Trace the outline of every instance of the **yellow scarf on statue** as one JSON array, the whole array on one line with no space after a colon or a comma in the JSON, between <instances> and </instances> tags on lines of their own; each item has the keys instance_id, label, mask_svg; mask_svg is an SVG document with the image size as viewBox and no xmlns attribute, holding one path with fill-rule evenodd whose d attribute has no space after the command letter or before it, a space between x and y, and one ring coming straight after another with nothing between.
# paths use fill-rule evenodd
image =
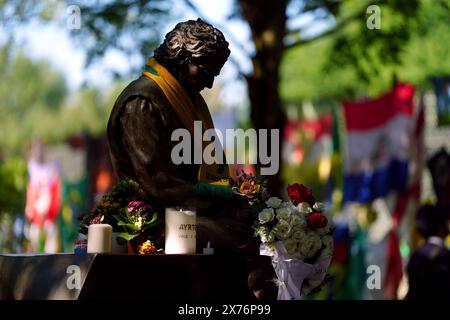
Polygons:
<instances>
[{"instance_id":1,"label":"yellow scarf on statue","mask_svg":"<svg viewBox=\"0 0 450 320\"><path fill-rule=\"evenodd\" d=\"M186 129L189 131L192 137L194 136L194 121L202 121L202 136L205 131L214 127L211 115L207 105L199 93L196 107L186 92L179 82L161 65L151 56L148 60L143 74L153 80L161 89ZM225 184L220 179L230 179L230 175L228 164L207 164L202 161L198 175L198 180L210 183L219 184ZM203 142L203 150L206 144ZM218 151L223 153L223 150Z\"/></svg>"}]
</instances>

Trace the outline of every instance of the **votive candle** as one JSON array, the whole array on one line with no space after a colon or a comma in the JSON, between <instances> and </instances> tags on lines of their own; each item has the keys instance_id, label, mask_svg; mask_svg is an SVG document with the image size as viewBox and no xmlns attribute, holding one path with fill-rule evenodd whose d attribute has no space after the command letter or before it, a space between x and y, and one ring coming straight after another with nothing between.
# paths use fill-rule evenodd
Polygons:
<instances>
[{"instance_id":1,"label":"votive candle","mask_svg":"<svg viewBox=\"0 0 450 320\"><path fill-rule=\"evenodd\" d=\"M196 212L194 209L174 208L166 208L165 213L165 253L170 254L194 254L196 251Z\"/></svg>"},{"instance_id":2,"label":"votive candle","mask_svg":"<svg viewBox=\"0 0 450 320\"><path fill-rule=\"evenodd\" d=\"M112 241L112 226L108 224L91 224L88 228L88 236L87 253L111 253Z\"/></svg>"}]
</instances>

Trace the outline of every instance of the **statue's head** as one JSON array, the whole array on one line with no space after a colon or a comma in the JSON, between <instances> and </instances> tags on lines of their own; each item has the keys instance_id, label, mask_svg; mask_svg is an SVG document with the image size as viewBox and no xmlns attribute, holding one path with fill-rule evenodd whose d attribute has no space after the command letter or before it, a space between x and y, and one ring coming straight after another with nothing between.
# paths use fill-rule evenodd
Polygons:
<instances>
[{"instance_id":1,"label":"statue's head","mask_svg":"<svg viewBox=\"0 0 450 320\"><path fill-rule=\"evenodd\" d=\"M189 91L194 92L198 92L206 87L211 88L215 77L219 74L230 53L227 42L221 31L200 19L195 20L191 20L177 24L174 29L167 34L163 43L155 50L154 55L156 60L169 70L176 79Z\"/></svg>"}]
</instances>

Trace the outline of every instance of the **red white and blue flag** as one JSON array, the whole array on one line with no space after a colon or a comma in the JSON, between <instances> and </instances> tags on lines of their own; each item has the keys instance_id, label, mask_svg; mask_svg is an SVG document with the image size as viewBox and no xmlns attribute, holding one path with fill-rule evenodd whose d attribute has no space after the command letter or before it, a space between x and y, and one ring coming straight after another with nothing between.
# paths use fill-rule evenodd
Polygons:
<instances>
[{"instance_id":1,"label":"red white and blue flag","mask_svg":"<svg viewBox=\"0 0 450 320\"><path fill-rule=\"evenodd\" d=\"M408 186L408 168L409 150L414 127L413 120L413 103L414 87L407 84L397 84L390 92L376 99L353 102L347 102L343 104L346 132L346 148L344 158L344 201L367 203L377 198L386 196L391 191L404 192Z\"/></svg>"}]
</instances>

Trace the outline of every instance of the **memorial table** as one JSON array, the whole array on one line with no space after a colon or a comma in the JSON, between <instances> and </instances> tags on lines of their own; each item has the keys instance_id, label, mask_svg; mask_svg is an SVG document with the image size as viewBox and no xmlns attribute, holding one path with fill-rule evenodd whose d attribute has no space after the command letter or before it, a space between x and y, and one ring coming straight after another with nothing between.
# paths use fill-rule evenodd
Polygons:
<instances>
[{"instance_id":1,"label":"memorial table","mask_svg":"<svg viewBox=\"0 0 450 320\"><path fill-rule=\"evenodd\" d=\"M236 255L203 255L199 254L185 255L158 254L150 255L106 254L34 254L30 255L4 254L0 256L0 299L31 299L46 300L61 299L65 300L82 299L144 299L166 301L221 301L225 300L254 301L254 295L247 285L248 272L259 265L269 263L269 257Z\"/></svg>"}]
</instances>

